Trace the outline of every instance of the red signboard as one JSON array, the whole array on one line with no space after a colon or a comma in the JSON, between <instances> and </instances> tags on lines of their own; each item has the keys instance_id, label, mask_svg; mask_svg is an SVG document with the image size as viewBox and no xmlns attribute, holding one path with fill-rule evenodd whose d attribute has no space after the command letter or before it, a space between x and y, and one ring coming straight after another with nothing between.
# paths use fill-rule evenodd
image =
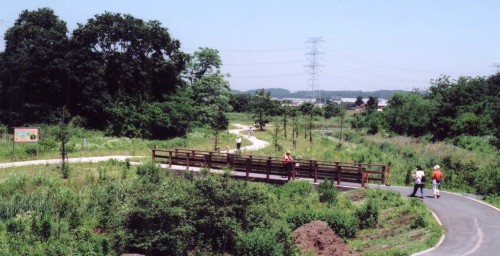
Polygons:
<instances>
[{"instance_id":1,"label":"red signboard","mask_svg":"<svg viewBox=\"0 0 500 256\"><path fill-rule=\"evenodd\" d=\"M14 128L14 142L38 142L39 138L39 129L37 128Z\"/></svg>"}]
</instances>

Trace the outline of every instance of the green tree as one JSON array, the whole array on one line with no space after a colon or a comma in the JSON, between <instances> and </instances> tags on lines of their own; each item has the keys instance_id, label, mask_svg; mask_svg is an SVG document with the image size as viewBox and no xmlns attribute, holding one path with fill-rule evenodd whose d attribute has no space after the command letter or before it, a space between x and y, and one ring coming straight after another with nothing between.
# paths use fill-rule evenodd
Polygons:
<instances>
[{"instance_id":1,"label":"green tree","mask_svg":"<svg viewBox=\"0 0 500 256\"><path fill-rule=\"evenodd\" d=\"M403 134L411 136L421 136L428 133L433 118L437 112L437 104L434 100L426 99L418 92L410 92L408 93L399 93L394 95L388 102L388 107L384 111L385 120L387 123L389 130L393 131L399 134Z\"/></svg>"},{"instance_id":2,"label":"green tree","mask_svg":"<svg viewBox=\"0 0 500 256\"><path fill-rule=\"evenodd\" d=\"M364 104L363 97L361 96L357 96L356 100L354 104L357 106L363 106Z\"/></svg>"},{"instance_id":3,"label":"green tree","mask_svg":"<svg viewBox=\"0 0 500 256\"><path fill-rule=\"evenodd\" d=\"M200 79L207 74L214 73L218 73L221 66L222 66L222 62L220 58L218 50L213 49L209 48L204 48L200 47L198 51L195 51L191 57L191 61L189 63L187 71L187 76L192 85L196 79L197 80Z\"/></svg>"},{"instance_id":4,"label":"green tree","mask_svg":"<svg viewBox=\"0 0 500 256\"><path fill-rule=\"evenodd\" d=\"M51 9L44 8L34 11L23 10L15 22L13 27L9 28L5 34L5 52L1 54L2 69L0 73L1 86L0 93L0 108L3 109L2 121L12 126L28 123L41 123L49 121L50 113L63 106L69 104L69 90L67 78L70 73L67 58L69 47L66 23L58 18Z\"/></svg>"},{"instance_id":5,"label":"green tree","mask_svg":"<svg viewBox=\"0 0 500 256\"><path fill-rule=\"evenodd\" d=\"M88 126L96 128L103 128L106 119L110 116L116 115L117 108L127 107L129 103L135 104L139 116L147 115L141 107L143 102L161 102L165 100L165 95L169 95L185 84L180 75L185 69L189 59L188 55L180 51L180 41L171 38L166 28L162 27L158 21L151 21L145 22L130 15L125 15L106 12L96 16L74 30L71 40L72 46L72 52L71 57L73 73L72 79L73 97L78 98L78 104L72 106L72 111L88 119ZM137 126L123 122L116 125L127 126ZM108 106L111 101L112 107Z\"/></svg>"},{"instance_id":6,"label":"green tree","mask_svg":"<svg viewBox=\"0 0 500 256\"><path fill-rule=\"evenodd\" d=\"M250 110L250 102L252 97L251 95L246 93L244 94L239 94L233 93L231 95L229 104L231 105L233 111L241 113L242 112L249 112Z\"/></svg>"},{"instance_id":7,"label":"green tree","mask_svg":"<svg viewBox=\"0 0 500 256\"><path fill-rule=\"evenodd\" d=\"M253 119L255 123L259 125L259 129L262 131L264 126L270 121L270 118L273 104L270 95L270 91L266 91L263 89L257 90L251 101L251 111L253 115Z\"/></svg>"},{"instance_id":8,"label":"green tree","mask_svg":"<svg viewBox=\"0 0 500 256\"><path fill-rule=\"evenodd\" d=\"M313 141L312 136L312 132L314 124L314 120L316 116L322 116L323 112L321 108L317 107L313 104L309 102L305 102L299 106L299 112L300 110L303 114L303 115L308 117L306 122L305 129L305 136L309 135L309 141L311 145Z\"/></svg>"}]
</instances>

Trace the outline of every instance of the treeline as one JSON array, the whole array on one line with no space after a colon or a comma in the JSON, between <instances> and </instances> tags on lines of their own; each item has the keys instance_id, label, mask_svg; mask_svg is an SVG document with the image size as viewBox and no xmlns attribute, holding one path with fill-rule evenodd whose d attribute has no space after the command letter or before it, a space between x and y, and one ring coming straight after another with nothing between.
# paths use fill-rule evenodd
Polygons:
<instances>
[{"instance_id":1,"label":"treeline","mask_svg":"<svg viewBox=\"0 0 500 256\"><path fill-rule=\"evenodd\" d=\"M391 97L396 93L406 92L402 90L379 90L370 92L360 91L335 91L317 90L315 94L319 95L322 100L326 101L330 99L336 100L340 100L342 98L355 98L359 96L366 98L370 96L380 98L387 99ZM312 94L311 91L302 91L290 92L289 90L277 88L270 88L268 90L273 98L311 98ZM259 90L253 90L241 91L233 90L234 93L241 94L254 94Z\"/></svg>"},{"instance_id":2,"label":"treeline","mask_svg":"<svg viewBox=\"0 0 500 256\"><path fill-rule=\"evenodd\" d=\"M417 91L395 94L388 102L388 106L383 112L371 111L366 111L352 121L353 128L366 127L370 133L376 133L383 129L397 134L415 137L427 137L434 141L449 140L459 145L466 137L480 136L489 138L490 143L500 149L500 73L487 77L461 77L455 81L450 81L449 77L444 76L432 81L431 87L426 91Z\"/></svg>"},{"instance_id":3,"label":"treeline","mask_svg":"<svg viewBox=\"0 0 500 256\"><path fill-rule=\"evenodd\" d=\"M0 123L10 127L53 122L52 117L65 106L72 116L71 122L87 128L105 130L111 135L148 138L162 138L183 135L194 125L220 125L220 113L229 110L229 85L219 70L221 63L217 50L201 48L192 55L180 51L181 42L171 37L167 29L157 21L143 21L132 16L106 12L88 20L86 24L81 24L68 36L67 24L58 18L51 9L45 8L34 11L23 11L13 25L5 34L6 48L0 55ZM219 118L216 123L210 121Z\"/></svg>"}]
</instances>

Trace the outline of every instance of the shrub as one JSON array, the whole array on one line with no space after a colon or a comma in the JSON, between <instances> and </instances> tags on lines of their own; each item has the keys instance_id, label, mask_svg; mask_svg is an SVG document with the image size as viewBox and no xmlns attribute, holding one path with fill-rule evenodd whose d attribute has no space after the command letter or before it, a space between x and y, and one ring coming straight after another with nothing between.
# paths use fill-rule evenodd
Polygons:
<instances>
[{"instance_id":1,"label":"shrub","mask_svg":"<svg viewBox=\"0 0 500 256\"><path fill-rule=\"evenodd\" d=\"M246 233L240 232L238 236L238 241L236 247L236 255L250 256L265 255L273 256L290 255L289 253L285 253L293 243L291 243L291 231L287 228L282 226L280 227L262 228L258 228Z\"/></svg>"},{"instance_id":2,"label":"shrub","mask_svg":"<svg viewBox=\"0 0 500 256\"><path fill-rule=\"evenodd\" d=\"M368 203L363 204L360 208L356 209L356 215L359 221L361 230L362 229L371 228L375 228L378 223L378 214L379 216L378 208L374 199L370 198L369 198L367 202Z\"/></svg>"},{"instance_id":3,"label":"shrub","mask_svg":"<svg viewBox=\"0 0 500 256\"><path fill-rule=\"evenodd\" d=\"M330 210L331 209L326 209L318 212L318 219L328 223L329 227L339 236L342 238L351 238L355 237L357 232L359 228L359 222L357 218L350 212L346 210L340 209L336 209Z\"/></svg>"},{"instance_id":4,"label":"shrub","mask_svg":"<svg viewBox=\"0 0 500 256\"><path fill-rule=\"evenodd\" d=\"M357 218L352 214L346 210L337 208L335 209L322 209L318 210L306 209L299 209L289 212L286 218L287 224L288 222L292 229L295 229L305 224L318 220L326 222L334 232L338 235L343 238L350 238L355 237L359 226L359 222Z\"/></svg>"},{"instance_id":5,"label":"shrub","mask_svg":"<svg viewBox=\"0 0 500 256\"><path fill-rule=\"evenodd\" d=\"M141 180L145 182L158 183L160 182L160 167L156 164L150 161L144 164L138 166L137 170L137 174Z\"/></svg>"},{"instance_id":6,"label":"shrub","mask_svg":"<svg viewBox=\"0 0 500 256\"><path fill-rule=\"evenodd\" d=\"M325 180L319 184L318 189L319 194L320 198L319 197L320 202L323 202L328 204L331 205L335 204L337 200L338 191L333 182L334 181Z\"/></svg>"}]
</instances>

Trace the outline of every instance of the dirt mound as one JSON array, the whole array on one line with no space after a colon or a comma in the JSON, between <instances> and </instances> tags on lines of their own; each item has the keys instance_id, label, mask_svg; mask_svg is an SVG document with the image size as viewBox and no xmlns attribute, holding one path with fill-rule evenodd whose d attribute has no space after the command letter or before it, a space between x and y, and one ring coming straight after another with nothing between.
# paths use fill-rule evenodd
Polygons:
<instances>
[{"instance_id":1,"label":"dirt mound","mask_svg":"<svg viewBox=\"0 0 500 256\"><path fill-rule=\"evenodd\" d=\"M293 233L293 235L295 242L301 251L305 253L308 252L320 256L352 256L359 255L347 246L342 239L338 237L328 225L328 224L322 221L314 221L297 228Z\"/></svg>"}]
</instances>

